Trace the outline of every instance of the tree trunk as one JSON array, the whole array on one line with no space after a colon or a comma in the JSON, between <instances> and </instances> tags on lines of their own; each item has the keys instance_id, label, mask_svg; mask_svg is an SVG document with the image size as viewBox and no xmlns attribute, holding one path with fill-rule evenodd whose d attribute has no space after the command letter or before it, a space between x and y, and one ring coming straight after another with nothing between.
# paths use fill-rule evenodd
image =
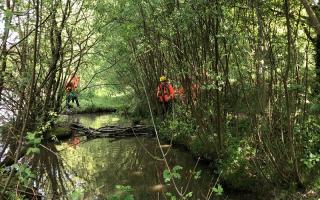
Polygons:
<instances>
[{"instance_id":1,"label":"tree trunk","mask_svg":"<svg viewBox=\"0 0 320 200\"><path fill-rule=\"evenodd\" d=\"M0 55L1 68L0 75L0 101L1 103L2 96L2 92L4 88L5 79L4 81L5 72L7 67L7 57L8 53L7 46L7 42L9 35L10 29L10 25L11 23L14 10L15 3L14 0L11 6L11 0L6 0L6 11L4 15L4 31L3 36L1 40L2 44ZM9 14L5 14L9 12L11 13Z\"/></svg>"}]
</instances>

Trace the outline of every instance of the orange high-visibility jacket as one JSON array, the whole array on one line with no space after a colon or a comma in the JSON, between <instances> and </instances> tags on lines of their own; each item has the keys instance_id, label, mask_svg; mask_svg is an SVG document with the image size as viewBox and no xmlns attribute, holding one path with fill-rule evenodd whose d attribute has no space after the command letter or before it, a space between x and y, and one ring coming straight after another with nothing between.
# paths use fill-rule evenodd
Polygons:
<instances>
[{"instance_id":1,"label":"orange high-visibility jacket","mask_svg":"<svg viewBox=\"0 0 320 200\"><path fill-rule=\"evenodd\" d=\"M160 102L168 102L171 97L171 100L175 99L174 98L174 93L175 93L173 88L171 84L167 82L163 82L165 83L160 83L157 89L157 96Z\"/></svg>"},{"instance_id":2,"label":"orange high-visibility jacket","mask_svg":"<svg viewBox=\"0 0 320 200\"><path fill-rule=\"evenodd\" d=\"M69 92L73 90L74 91L76 90L79 84L80 78L79 76L75 76L67 83L66 88L67 92Z\"/></svg>"},{"instance_id":3,"label":"orange high-visibility jacket","mask_svg":"<svg viewBox=\"0 0 320 200\"><path fill-rule=\"evenodd\" d=\"M71 81L73 84L74 89L78 89L77 88L79 84L80 78L79 76L74 76L71 80Z\"/></svg>"}]
</instances>

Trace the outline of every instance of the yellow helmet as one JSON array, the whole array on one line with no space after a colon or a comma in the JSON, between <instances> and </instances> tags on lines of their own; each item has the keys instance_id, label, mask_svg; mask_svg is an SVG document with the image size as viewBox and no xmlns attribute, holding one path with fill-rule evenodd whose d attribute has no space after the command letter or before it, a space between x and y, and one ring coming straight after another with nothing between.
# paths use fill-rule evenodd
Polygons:
<instances>
[{"instance_id":1,"label":"yellow helmet","mask_svg":"<svg viewBox=\"0 0 320 200\"><path fill-rule=\"evenodd\" d=\"M160 82L166 81L166 77L165 76L161 76L160 78Z\"/></svg>"}]
</instances>

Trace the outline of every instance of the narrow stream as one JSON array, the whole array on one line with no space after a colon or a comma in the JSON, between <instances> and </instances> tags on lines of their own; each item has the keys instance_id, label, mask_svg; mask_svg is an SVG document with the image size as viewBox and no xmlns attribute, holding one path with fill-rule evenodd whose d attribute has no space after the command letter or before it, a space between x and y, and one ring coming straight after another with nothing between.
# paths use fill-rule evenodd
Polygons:
<instances>
[{"instance_id":1,"label":"narrow stream","mask_svg":"<svg viewBox=\"0 0 320 200\"><path fill-rule=\"evenodd\" d=\"M133 190L131 193L136 200L170 199L164 194L168 192L176 194L173 184L164 183L163 172L166 168L163 161L155 159L153 156L161 158L161 156L156 139L143 137L122 139L118 140L107 138L88 140L84 137L81 138L74 137L66 141L55 147L62 158L62 168L66 171L67 179L71 180L73 187L65 187L70 190L82 191L83 199L108 199L115 194L119 194L120 190L116 189L116 185L131 186ZM167 152L168 151L167 159L171 167L180 166L183 168L179 172L181 175L181 179L177 179L177 188L184 191L189 182L188 188L186 193L192 192L192 197L188 199L204 199L207 195L210 183L214 183L217 179L212 175L215 173L206 166L200 163L196 167L196 171L201 171L200 177L197 179L192 178L190 182L189 179L190 172L196 165L196 160L188 153L178 149L174 148L169 149L169 145L163 144L162 148ZM89 127L96 128L107 125L121 125L126 126L130 124L130 120L121 117L113 114L88 114L80 115L67 116L65 120L79 122ZM245 195L225 195L216 199L259 199L254 197Z\"/></svg>"}]
</instances>

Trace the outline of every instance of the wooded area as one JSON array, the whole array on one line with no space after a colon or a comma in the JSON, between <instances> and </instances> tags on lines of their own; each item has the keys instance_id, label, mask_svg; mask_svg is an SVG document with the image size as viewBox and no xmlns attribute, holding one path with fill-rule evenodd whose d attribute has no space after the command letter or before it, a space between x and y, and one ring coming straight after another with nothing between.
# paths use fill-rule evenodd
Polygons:
<instances>
[{"instance_id":1,"label":"wooded area","mask_svg":"<svg viewBox=\"0 0 320 200\"><path fill-rule=\"evenodd\" d=\"M173 107L174 115L167 116L166 120L155 119L160 130L160 136L185 145L195 154L214 161L223 180L232 187L242 190L253 190L257 187L269 188L276 187L319 190L320 133L320 5L319 1L297 0L274 0L270 1L248 0L227 1L217 0L95 0L91 1L75 0L32 0L25 1L5 0L0 3L0 104L0 121L10 122L2 127L0 160L11 157L16 165L26 144L35 148L38 143L35 139L47 133L53 123L54 118L65 109L65 84L75 73L82 77L81 96L91 98L94 91L111 86L120 91L130 91L134 97L135 111L149 116L148 100L154 115L160 113L160 106L155 95L160 75L165 75L176 89L183 88L184 94L177 97ZM1 173L1 197L13 191L9 186L16 175L12 169L9 174ZM35 133L36 137L29 140L26 133Z\"/></svg>"}]
</instances>

